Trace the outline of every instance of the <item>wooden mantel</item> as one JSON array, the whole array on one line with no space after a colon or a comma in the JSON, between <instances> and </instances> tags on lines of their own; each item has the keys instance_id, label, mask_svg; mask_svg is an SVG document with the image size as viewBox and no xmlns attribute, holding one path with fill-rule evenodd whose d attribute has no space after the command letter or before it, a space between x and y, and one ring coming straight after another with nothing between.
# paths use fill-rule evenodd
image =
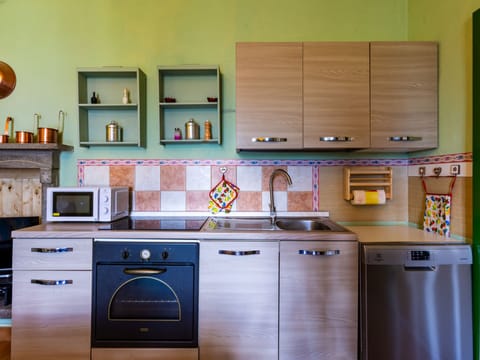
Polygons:
<instances>
[{"instance_id":1,"label":"wooden mantel","mask_svg":"<svg viewBox=\"0 0 480 360\"><path fill-rule=\"evenodd\" d=\"M73 151L73 147L68 145L58 144L50 144L28 143L24 144L14 143L0 143L0 169L39 169L40 177L40 182L42 186L42 218L45 219L46 204L44 200L46 195L46 188L52 186L58 186L59 159L61 151Z\"/></svg>"}]
</instances>

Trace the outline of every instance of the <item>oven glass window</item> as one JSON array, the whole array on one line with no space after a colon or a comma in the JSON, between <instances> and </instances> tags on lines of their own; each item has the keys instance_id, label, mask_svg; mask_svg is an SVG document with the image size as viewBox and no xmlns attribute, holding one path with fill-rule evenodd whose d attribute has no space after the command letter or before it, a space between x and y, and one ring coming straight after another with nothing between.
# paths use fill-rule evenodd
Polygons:
<instances>
[{"instance_id":1,"label":"oven glass window","mask_svg":"<svg viewBox=\"0 0 480 360\"><path fill-rule=\"evenodd\" d=\"M62 192L60 193L53 193L53 207L52 211L55 216L93 216L93 192Z\"/></svg>"},{"instance_id":2,"label":"oven glass window","mask_svg":"<svg viewBox=\"0 0 480 360\"><path fill-rule=\"evenodd\" d=\"M164 321L181 321L181 308L178 296L163 280L150 277L137 277L126 282L120 286L111 298L108 311L110 320L135 320Z\"/></svg>"}]
</instances>

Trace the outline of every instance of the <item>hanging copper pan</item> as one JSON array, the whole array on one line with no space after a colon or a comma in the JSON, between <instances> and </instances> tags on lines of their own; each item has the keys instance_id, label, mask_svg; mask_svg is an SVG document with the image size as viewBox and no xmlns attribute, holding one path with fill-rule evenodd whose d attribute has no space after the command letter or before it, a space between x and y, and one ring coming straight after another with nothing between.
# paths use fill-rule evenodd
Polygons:
<instances>
[{"instance_id":1,"label":"hanging copper pan","mask_svg":"<svg viewBox=\"0 0 480 360\"><path fill-rule=\"evenodd\" d=\"M16 76L14 71L9 65L4 62L0 61L0 100L10 95L14 89L16 84Z\"/></svg>"}]
</instances>

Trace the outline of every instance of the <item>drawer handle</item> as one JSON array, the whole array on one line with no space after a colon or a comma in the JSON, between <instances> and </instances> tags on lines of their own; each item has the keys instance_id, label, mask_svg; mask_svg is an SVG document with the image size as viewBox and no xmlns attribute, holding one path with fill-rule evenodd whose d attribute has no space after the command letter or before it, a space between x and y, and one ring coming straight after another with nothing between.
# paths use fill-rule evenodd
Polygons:
<instances>
[{"instance_id":1,"label":"drawer handle","mask_svg":"<svg viewBox=\"0 0 480 360\"><path fill-rule=\"evenodd\" d=\"M31 252L44 253L56 253L73 252L73 248L71 247L61 247L57 248L31 248Z\"/></svg>"},{"instance_id":2,"label":"drawer handle","mask_svg":"<svg viewBox=\"0 0 480 360\"><path fill-rule=\"evenodd\" d=\"M57 286L64 285L73 284L73 280L51 280L35 279L31 279L31 283L34 284L44 285L51 286Z\"/></svg>"},{"instance_id":3,"label":"drawer handle","mask_svg":"<svg viewBox=\"0 0 480 360\"><path fill-rule=\"evenodd\" d=\"M256 137L252 138L252 142L287 142L287 138L271 137Z\"/></svg>"},{"instance_id":4,"label":"drawer handle","mask_svg":"<svg viewBox=\"0 0 480 360\"><path fill-rule=\"evenodd\" d=\"M164 273L168 270L163 268L162 269L144 268L135 269L129 268L125 268L123 272L128 275L156 275Z\"/></svg>"},{"instance_id":5,"label":"drawer handle","mask_svg":"<svg viewBox=\"0 0 480 360\"><path fill-rule=\"evenodd\" d=\"M299 250L298 254L299 253L301 255L320 256L335 256L340 254L340 250Z\"/></svg>"},{"instance_id":6,"label":"drawer handle","mask_svg":"<svg viewBox=\"0 0 480 360\"><path fill-rule=\"evenodd\" d=\"M350 142L354 140L354 137L344 136L328 136L324 137L320 137L320 141L325 142Z\"/></svg>"},{"instance_id":7,"label":"drawer handle","mask_svg":"<svg viewBox=\"0 0 480 360\"><path fill-rule=\"evenodd\" d=\"M424 138L420 137L410 136L393 136L388 138L389 141L398 142L419 141L420 141Z\"/></svg>"},{"instance_id":8,"label":"drawer handle","mask_svg":"<svg viewBox=\"0 0 480 360\"><path fill-rule=\"evenodd\" d=\"M229 250L219 250L218 254L223 255L242 256L254 255L258 255L260 254L260 250L249 250L245 251Z\"/></svg>"}]
</instances>

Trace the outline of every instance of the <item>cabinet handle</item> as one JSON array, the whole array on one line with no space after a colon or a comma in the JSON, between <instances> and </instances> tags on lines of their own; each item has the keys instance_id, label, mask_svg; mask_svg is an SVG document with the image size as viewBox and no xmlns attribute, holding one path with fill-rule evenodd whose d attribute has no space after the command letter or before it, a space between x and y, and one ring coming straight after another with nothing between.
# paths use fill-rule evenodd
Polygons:
<instances>
[{"instance_id":1,"label":"cabinet handle","mask_svg":"<svg viewBox=\"0 0 480 360\"><path fill-rule=\"evenodd\" d=\"M333 256L338 255L340 254L340 250L300 250L297 252L301 255L321 256Z\"/></svg>"},{"instance_id":2,"label":"cabinet handle","mask_svg":"<svg viewBox=\"0 0 480 360\"><path fill-rule=\"evenodd\" d=\"M253 255L257 255L260 254L260 250L249 250L245 251L229 250L220 250L217 252L221 255L243 256Z\"/></svg>"},{"instance_id":3,"label":"cabinet handle","mask_svg":"<svg viewBox=\"0 0 480 360\"><path fill-rule=\"evenodd\" d=\"M420 141L424 138L420 137L410 136L393 136L388 138L389 141L398 142L419 141Z\"/></svg>"},{"instance_id":4,"label":"cabinet handle","mask_svg":"<svg viewBox=\"0 0 480 360\"><path fill-rule=\"evenodd\" d=\"M164 273L168 270L163 268L161 269L145 268L135 269L129 268L125 268L123 272L128 275L155 275Z\"/></svg>"},{"instance_id":5,"label":"cabinet handle","mask_svg":"<svg viewBox=\"0 0 480 360\"><path fill-rule=\"evenodd\" d=\"M31 283L33 284L46 285L51 286L55 286L64 285L73 284L73 280L51 280L35 279L31 279Z\"/></svg>"},{"instance_id":6,"label":"cabinet handle","mask_svg":"<svg viewBox=\"0 0 480 360\"><path fill-rule=\"evenodd\" d=\"M354 137L342 136L327 136L323 137L320 137L320 141L325 142L350 142L354 140Z\"/></svg>"},{"instance_id":7,"label":"cabinet handle","mask_svg":"<svg viewBox=\"0 0 480 360\"><path fill-rule=\"evenodd\" d=\"M73 252L73 248L71 247L62 247L58 248L31 248L31 252L44 253L56 253Z\"/></svg>"},{"instance_id":8,"label":"cabinet handle","mask_svg":"<svg viewBox=\"0 0 480 360\"><path fill-rule=\"evenodd\" d=\"M252 138L252 142L287 142L287 138L269 137L256 137Z\"/></svg>"}]
</instances>

